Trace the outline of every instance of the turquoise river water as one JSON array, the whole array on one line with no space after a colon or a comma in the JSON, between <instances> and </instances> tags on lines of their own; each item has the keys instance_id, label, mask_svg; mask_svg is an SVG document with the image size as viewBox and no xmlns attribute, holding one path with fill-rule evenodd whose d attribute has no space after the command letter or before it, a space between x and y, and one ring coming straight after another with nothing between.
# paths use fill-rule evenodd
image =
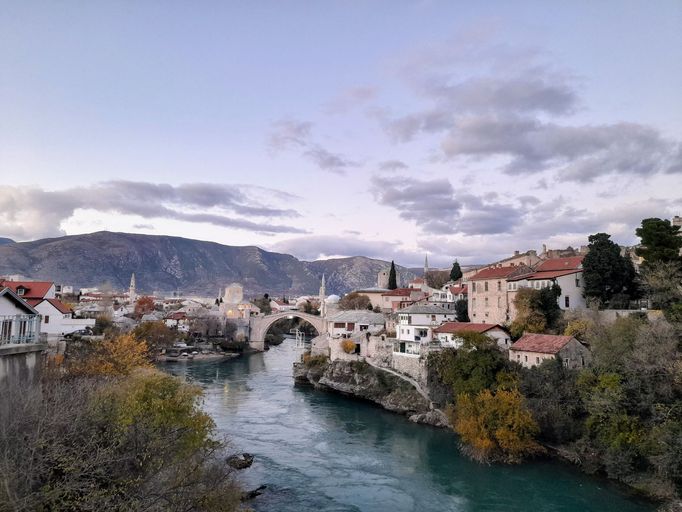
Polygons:
<instances>
[{"instance_id":1,"label":"turquoise river water","mask_svg":"<svg viewBox=\"0 0 682 512\"><path fill-rule=\"evenodd\" d=\"M451 432L411 423L405 418L352 398L293 386L292 364L301 354L289 341L266 352L219 363L185 362L164 366L169 372L183 376L201 385L205 390L205 407L215 420L220 431L229 436L233 450L255 454L253 467L239 473L247 488L268 485L264 494L249 503L257 511L386 511L390 512L429 511L579 511L628 512L655 510L656 506L633 496L611 483L584 475L569 465L551 461L532 462L516 466L480 465L459 455L456 436Z\"/></svg>"}]
</instances>

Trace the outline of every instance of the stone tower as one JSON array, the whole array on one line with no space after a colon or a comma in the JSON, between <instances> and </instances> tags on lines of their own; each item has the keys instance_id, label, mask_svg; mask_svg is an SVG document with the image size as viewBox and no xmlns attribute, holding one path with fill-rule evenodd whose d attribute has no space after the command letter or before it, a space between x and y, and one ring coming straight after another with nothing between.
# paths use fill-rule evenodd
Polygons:
<instances>
[{"instance_id":1,"label":"stone tower","mask_svg":"<svg viewBox=\"0 0 682 512\"><path fill-rule=\"evenodd\" d=\"M238 304L243 302L243 288L241 284L233 283L226 287L224 297L224 303L231 304Z\"/></svg>"},{"instance_id":2,"label":"stone tower","mask_svg":"<svg viewBox=\"0 0 682 512\"><path fill-rule=\"evenodd\" d=\"M131 303L135 303L137 300L136 288L136 284L135 273L132 273L129 288L129 292L128 296Z\"/></svg>"},{"instance_id":3,"label":"stone tower","mask_svg":"<svg viewBox=\"0 0 682 512\"><path fill-rule=\"evenodd\" d=\"M319 309L321 318L326 318L326 292L325 279L325 275L323 274L320 287L319 294L319 298L320 304Z\"/></svg>"},{"instance_id":4,"label":"stone tower","mask_svg":"<svg viewBox=\"0 0 682 512\"><path fill-rule=\"evenodd\" d=\"M377 287L379 288L388 289L389 277L389 270L382 270L378 272L377 279Z\"/></svg>"}]
</instances>

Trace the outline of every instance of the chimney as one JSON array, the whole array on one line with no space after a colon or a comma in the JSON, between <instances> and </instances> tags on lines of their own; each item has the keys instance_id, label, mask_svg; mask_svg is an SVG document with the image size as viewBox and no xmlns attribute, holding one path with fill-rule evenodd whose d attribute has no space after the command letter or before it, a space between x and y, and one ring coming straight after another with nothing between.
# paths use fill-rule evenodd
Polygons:
<instances>
[{"instance_id":1,"label":"chimney","mask_svg":"<svg viewBox=\"0 0 682 512\"><path fill-rule=\"evenodd\" d=\"M542 252L545 253L547 252L547 248L546 244L542 244Z\"/></svg>"},{"instance_id":2,"label":"chimney","mask_svg":"<svg viewBox=\"0 0 682 512\"><path fill-rule=\"evenodd\" d=\"M519 250L515 250L514 252L514 256L519 256L520 253Z\"/></svg>"}]
</instances>

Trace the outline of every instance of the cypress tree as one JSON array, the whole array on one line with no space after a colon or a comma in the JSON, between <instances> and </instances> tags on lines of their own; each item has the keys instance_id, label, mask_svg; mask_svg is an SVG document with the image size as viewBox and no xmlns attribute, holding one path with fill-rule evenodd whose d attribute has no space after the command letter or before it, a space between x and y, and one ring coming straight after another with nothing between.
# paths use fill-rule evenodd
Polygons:
<instances>
[{"instance_id":1,"label":"cypress tree","mask_svg":"<svg viewBox=\"0 0 682 512\"><path fill-rule=\"evenodd\" d=\"M456 281L462 278L463 275L459 264L457 260L454 261L450 274L450 280L452 281Z\"/></svg>"},{"instance_id":2,"label":"cypress tree","mask_svg":"<svg viewBox=\"0 0 682 512\"><path fill-rule=\"evenodd\" d=\"M388 289L393 290L397 288L397 278L395 266L394 261L392 261L391 264L389 275L388 285Z\"/></svg>"}]
</instances>

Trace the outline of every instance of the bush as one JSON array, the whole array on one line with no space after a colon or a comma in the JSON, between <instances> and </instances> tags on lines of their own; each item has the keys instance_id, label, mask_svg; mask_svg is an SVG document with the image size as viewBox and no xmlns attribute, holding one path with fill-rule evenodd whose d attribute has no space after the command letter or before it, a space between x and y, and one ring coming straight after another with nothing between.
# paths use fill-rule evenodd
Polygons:
<instances>
[{"instance_id":1,"label":"bush","mask_svg":"<svg viewBox=\"0 0 682 512\"><path fill-rule=\"evenodd\" d=\"M350 354L355 352L356 348L356 344L353 340L346 339L341 342L341 347L343 351L347 354Z\"/></svg>"},{"instance_id":2,"label":"bush","mask_svg":"<svg viewBox=\"0 0 682 512\"><path fill-rule=\"evenodd\" d=\"M318 367L326 365L328 361L327 357L323 355L312 356L309 352L302 355L302 361L305 367L309 369L314 367Z\"/></svg>"}]
</instances>

